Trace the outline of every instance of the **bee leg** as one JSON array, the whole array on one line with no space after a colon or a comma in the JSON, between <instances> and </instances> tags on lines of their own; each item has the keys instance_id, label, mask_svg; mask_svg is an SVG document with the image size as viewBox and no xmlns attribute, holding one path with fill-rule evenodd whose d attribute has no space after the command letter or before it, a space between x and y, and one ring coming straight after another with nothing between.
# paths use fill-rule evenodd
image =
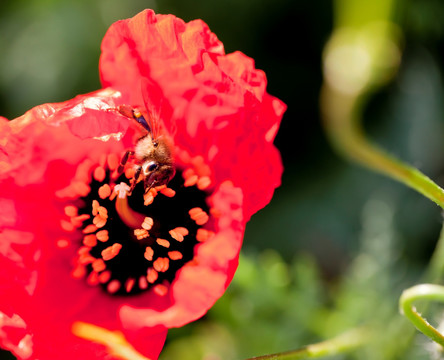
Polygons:
<instances>
[{"instance_id":1,"label":"bee leg","mask_svg":"<svg viewBox=\"0 0 444 360\"><path fill-rule=\"evenodd\" d=\"M144 191L146 195L151 189L152 188L154 188L156 186L157 182L157 180L154 180L149 183L148 182L146 178L145 181L145 191Z\"/></svg>"},{"instance_id":2,"label":"bee leg","mask_svg":"<svg viewBox=\"0 0 444 360\"><path fill-rule=\"evenodd\" d=\"M132 192L137 184L138 183L138 179L141 173L142 167L140 166L138 166L135 173L133 178L132 181L130 189L128 192L128 196L132 194Z\"/></svg>"},{"instance_id":3,"label":"bee leg","mask_svg":"<svg viewBox=\"0 0 444 360\"><path fill-rule=\"evenodd\" d=\"M118 172L119 174L123 172L125 166L128 161L129 157L130 156L134 155L134 151L130 150L128 150L124 155L122 158L118 168Z\"/></svg>"}]
</instances>

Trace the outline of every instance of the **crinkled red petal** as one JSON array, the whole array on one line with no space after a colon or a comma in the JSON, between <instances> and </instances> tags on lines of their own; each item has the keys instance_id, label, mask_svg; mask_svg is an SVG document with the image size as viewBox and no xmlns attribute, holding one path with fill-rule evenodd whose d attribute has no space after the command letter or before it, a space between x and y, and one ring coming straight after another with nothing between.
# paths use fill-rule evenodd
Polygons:
<instances>
[{"instance_id":1,"label":"crinkled red petal","mask_svg":"<svg viewBox=\"0 0 444 360\"><path fill-rule=\"evenodd\" d=\"M110 28L102 43L101 72L102 83L113 88L81 96L63 103L41 105L10 123L0 118L0 287L0 344L20 357L57 358L58 354L72 353L77 358L93 359L105 354L103 346L74 338L70 330L74 321L82 321L109 329L122 331L137 349L155 359L162 348L167 328L182 325L203 315L224 292L236 270L245 224L251 215L269 201L275 188L279 185L282 168L279 153L272 144L285 108L283 103L266 92L266 78L263 72L255 69L253 60L239 52L225 55L222 44L201 20L185 23L171 15L156 15L151 11L145 11L131 19L118 22ZM144 106L145 102L162 118L166 132L172 136L177 156L177 166L183 170L190 168L201 169L211 185L210 205L217 214L207 226L215 236L195 246L195 257L178 271L166 294L147 291L140 295L123 298L112 296L71 277L72 262L77 250L72 245L62 249L57 245L57 239L74 240L78 234L61 229L59 225L64 218L64 203L54 195L64 189L75 179L77 166L86 159L98 164L105 153L121 154L134 144L129 120L115 112L117 106L123 104ZM53 334L57 329L57 342Z\"/></svg>"},{"instance_id":2,"label":"crinkled red petal","mask_svg":"<svg viewBox=\"0 0 444 360\"><path fill-rule=\"evenodd\" d=\"M186 265L179 271L166 296L161 296L151 292L121 300L71 277L72 266L71 262L76 253L76 247L58 248L56 239L74 239L75 234L67 233L58 225L64 217L64 203L56 200L55 193L65 188L76 175L77 165L87 157L98 162L103 154L124 152L124 145L113 136L105 136L101 129L106 125L114 135L120 132L121 124L112 125L115 119L94 116L104 125L92 127L90 132L79 134L75 125L76 115L80 114L79 121L86 121L90 112L71 112L81 97L64 104L44 105L11 122L0 139L5 145L1 147L6 155L6 169L0 173L2 184L0 191L0 245L0 281L4 296L0 300L0 307L7 317L19 316L25 327L23 331L23 337L32 333L32 354L40 353L42 358L50 358L49 351L61 351L58 343L66 349L77 343L70 331L70 327L74 321L84 321L110 329L120 329L129 337L136 339L135 347L140 348L148 344L154 353L159 352L163 343L151 340L163 335L167 327L180 326L203 315L224 292L234 274L241 245L245 222L242 209L243 199L242 191L230 183L214 184L215 189L211 198L213 208L220 214L211 229L217 234L212 239L197 246L194 260ZM141 343L137 334L142 329L153 334ZM12 346L8 335L4 340L4 346L18 354L19 349ZM60 338L55 346L50 335L56 328ZM87 342L78 349L91 350ZM145 312L153 315L144 317ZM115 107L114 100L109 101ZM106 116L113 113L106 111Z\"/></svg>"},{"instance_id":3,"label":"crinkled red petal","mask_svg":"<svg viewBox=\"0 0 444 360\"><path fill-rule=\"evenodd\" d=\"M147 336L143 340L132 333L125 334L127 326L118 314L122 303L121 299L113 298L94 288L87 287L84 282L72 279L71 272L75 250L72 246L65 249L57 248L57 238L74 239L75 234L64 231L59 225L64 216L64 202L57 199L54 193L66 187L75 176L77 165L87 157L98 162L101 156L108 153L122 153L125 149L123 142L117 140L123 137L127 125L120 115L106 109L115 107L120 99L119 93L108 90L85 95L61 104L47 104L34 108L23 116L8 123L1 122L0 147L1 158L0 177L0 289L0 339L2 347L10 350L20 358L26 359L31 352L33 358L49 359L66 358L96 359L105 358L106 348L75 337L71 332L73 321L83 321L104 327L111 330L120 330L126 335L137 340L133 345L155 359L161 351L166 334L166 327L140 329ZM80 125L89 122L95 124L84 128ZM148 304L156 302L148 300Z\"/></svg>"},{"instance_id":4,"label":"crinkled red petal","mask_svg":"<svg viewBox=\"0 0 444 360\"><path fill-rule=\"evenodd\" d=\"M280 183L282 165L278 154L272 143L286 106L279 100L266 93L266 77L262 71L255 69L253 60L239 52L225 55L223 45L202 21L198 20L186 23L172 15L155 15L153 11L147 10L130 19L117 22L108 31L103 41L100 68L103 85L124 89L131 94L131 102L142 107L145 102L156 107L156 102L149 101L150 94L162 94L163 102L162 109L156 109L162 116L167 131L173 136L176 147L186 150L192 156L200 155L212 169L218 182L229 179L244 192L244 212L246 221L255 212L268 203L274 190Z\"/></svg>"}]
</instances>

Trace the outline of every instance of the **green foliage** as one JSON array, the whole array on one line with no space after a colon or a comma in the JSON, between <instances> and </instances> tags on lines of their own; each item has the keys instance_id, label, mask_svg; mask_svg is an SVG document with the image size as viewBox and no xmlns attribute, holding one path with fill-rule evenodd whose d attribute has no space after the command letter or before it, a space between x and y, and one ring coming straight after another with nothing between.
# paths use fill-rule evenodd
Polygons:
<instances>
[{"instance_id":1,"label":"green foliage","mask_svg":"<svg viewBox=\"0 0 444 360\"><path fill-rule=\"evenodd\" d=\"M228 291L216 304L204 319L179 329L170 331L168 343L162 355L161 359L235 359L240 359L293 348L298 344L304 344L317 337L318 329L312 319L321 316L325 300L316 264L309 255L300 255L291 266L285 263L278 253L272 250L241 257L238 271Z\"/></svg>"},{"instance_id":2,"label":"green foliage","mask_svg":"<svg viewBox=\"0 0 444 360\"><path fill-rule=\"evenodd\" d=\"M367 327L373 335L366 346L346 356L337 355L336 359L392 359L399 358L410 359L427 358L428 352L422 348L423 353L407 351L415 331L398 313L398 299L403 289L419 274L407 266L399 251L401 240L395 228L394 216L395 210L394 202L387 193L382 192L373 196L364 206L361 214L362 229L358 237L358 248L340 281L327 282L322 278L316 262L311 255L302 253L288 263L273 249L241 256L239 269L227 292L209 312L205 318L179 329L170 331L169 339L160 359L166 360L179 358L190 359L243 359L259 355L285 351L302 347L308 344L331 338L359 326Z\"/></svg>"}]
</instances>

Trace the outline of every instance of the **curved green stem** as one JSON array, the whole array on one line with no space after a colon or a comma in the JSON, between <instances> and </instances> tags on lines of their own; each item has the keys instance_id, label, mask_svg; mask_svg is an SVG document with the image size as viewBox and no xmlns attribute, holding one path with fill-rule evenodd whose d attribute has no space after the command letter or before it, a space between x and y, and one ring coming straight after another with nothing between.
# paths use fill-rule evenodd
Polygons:
<instances>
[{"instance_id":1,"label":"curved green stem","mask_svg":"<svg viewBox=\"0 0 444 360\"><path fill-rule=\"evenodd\" d=\"M415 326L419 330L427 336L442 346L444 346L444 336L424 319L413 305L413 302L420 300L431 300L444 302L444 287L439 285L427 284L420 284L422 285L417 285L405 290L401 295L399 304L400 310Z\"/></svg>"},{"instance_id":2,"label":"curved green stem","mask_svg":"<svg viewBox=\"0 0 444 360\"><path fill-rule=\"evenodd\" d=\"M352 350L369 342L371 338L369 331L363 328L357 328L349 331L334 338L318 343L309 345L299 349L291 351L256 357L246 360L292 360L314 358L342 353Z\"/></svg>"},{"instance_id":3,"label":"curved green stem","mask_svg":"<svg viewBox=\"0 0 444 360\"><path fill-rule=\"evenodd\" d=\"M325 85L322 92L321 102L323 111L324 123L327 134L335 147L345 156L366 166L376 171L386 175L409 186L433 201L442 208L444 208L444 190L440 187L428 177L415 168L397 159L371 143L366 139L360 124L357 108L359 107L359 99L355 96L348 96L337 92L333 90L327 85Z\"/></svg>"},{"instance_id":4,"label":"curved green stem","mask_svg":"<svg viewBox=\"0 0 444 360\"><path fill-rule=\"evenodd\" d=\"M439 237L432 256L430 260L424 277L424 281L430 283L440 282L444 275L444 223L443 223Z\"/></svg>"}]
</instances>

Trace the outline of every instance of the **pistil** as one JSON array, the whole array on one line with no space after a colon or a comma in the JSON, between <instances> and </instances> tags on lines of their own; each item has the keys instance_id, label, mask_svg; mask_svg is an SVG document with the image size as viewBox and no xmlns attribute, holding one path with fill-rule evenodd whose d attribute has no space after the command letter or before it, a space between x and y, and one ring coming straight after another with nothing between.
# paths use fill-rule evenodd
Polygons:
<instances>
[{"instance_id":1,"label":"pistil","mask_svg":"<svg viewBox=\"0 0 444 360\"><path fill-rule=\"evenodd\" d=\"M145 216L135 211L129 206L128 201L127 194L130 189L128 185L124 183L119 183L121 184L115 186L115 190L114 191L118 193L116 200L116 210L119 215L120 219L131 229L139 229L144 221L145 220Z\"/></svg>"}]
</instances>

